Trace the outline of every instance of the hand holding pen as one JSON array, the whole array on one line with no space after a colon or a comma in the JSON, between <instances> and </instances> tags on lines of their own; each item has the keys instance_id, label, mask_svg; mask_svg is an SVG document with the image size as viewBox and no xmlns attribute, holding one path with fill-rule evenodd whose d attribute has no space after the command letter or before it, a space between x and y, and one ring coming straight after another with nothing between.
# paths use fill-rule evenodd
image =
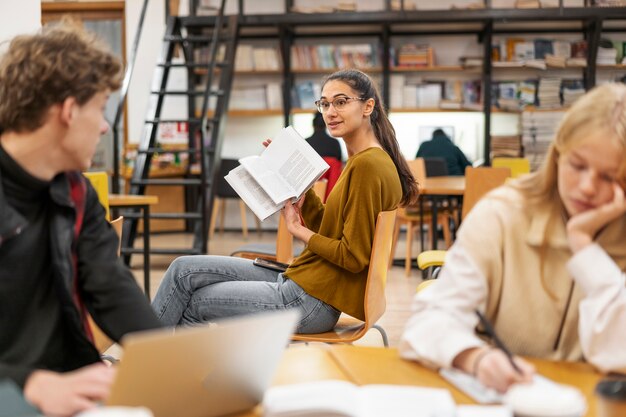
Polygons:
<instances>
[{"instance_id":1,"label":"hand holding pen","mask_svg":"<svg viewBox=\"0 0 626 417\"><path fill-rule=\"evenodd\" d=\"M489 347L483 348L474 355L473 373L479 380L484 385L494 388L501 392L504 392L514 383L532 382L532 377L535 372L534 366L520 358L514 358L510 351L496 334L494 328L484 316L484 315L477 310L475 311L484 330L494 343L495 347Z\"/></svg>"}]
</instances>

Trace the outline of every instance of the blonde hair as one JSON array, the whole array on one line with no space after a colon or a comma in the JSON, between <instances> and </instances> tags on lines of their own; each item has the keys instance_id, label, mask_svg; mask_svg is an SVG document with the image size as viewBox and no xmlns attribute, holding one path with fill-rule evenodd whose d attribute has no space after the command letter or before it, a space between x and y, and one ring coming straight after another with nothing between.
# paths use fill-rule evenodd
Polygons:
<instances>
[{"instance_id":1,"label":"blonde hair","mask_svg":"<svg viewBox=\"0 0 626 417\"><path fill-rule=\"evenodd\" d=\"M590 136L602 132L606 132L606 141L616 141L626 150L626 84L609 83L596 87L579 99L574 104L566 113L559 125L554 140L550 146L545 160L541 168L536 172L515 183L515 187L523 193L531 205L538 205L559 199L557 187L557 173L559 156ZM626 159L621 165L618 177L618 183L626 189Z\"/></svg>"},{"instance_id":2,"label":"blonde hair","mask_svg":"<svg viewBox=\"0 0 626 417\"><path fill-rule=\"evenodd\" d=\"M606 142L615 141L620 144L622 148L626 149L626 84L609 83L596 87L577 100L574 104L566 113L559 125L554 140L550 146L542 167L536 172L522 179L511 184L523 194L527 203L531 209L540 205L551 205L551 211L549 220L540 249L540 264L543 265L547 252L547 243L548 237L552 232L557 219L562 215L564 208L558 192L558 161L561 154L565 153L587 138L600 132L605 134ZM626 157L620 167L617 180L621 187L626 189ZM552 299L557 298L547 287L542 266L541 275L542 286Z\"/></svg>"},{"instance_id":3,"label":"blonde hair","mask_svg":"<svg viewBox=\"0 0 626 417\"><path fill-rule=\"evenodd\" d=\"M10 43L9 48L0 61L0 131L28 132L36 130L44 124L50 106L61 103L69 97L74 97L79 105L83 105L99 92L116 90L120 87L123 73L121 61L102 43L92 34L86 31L77 23L65 18L61 23L44 28L39 34L17 36Z\"/></svg>"}]
</instances>

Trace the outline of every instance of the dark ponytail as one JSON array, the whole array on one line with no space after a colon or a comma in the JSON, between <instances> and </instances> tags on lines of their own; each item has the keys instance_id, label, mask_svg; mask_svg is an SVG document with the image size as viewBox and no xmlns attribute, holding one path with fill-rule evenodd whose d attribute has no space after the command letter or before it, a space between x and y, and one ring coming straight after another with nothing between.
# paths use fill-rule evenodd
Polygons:
<instances>
[{"instance_id":1,"label":"dark ponytail","mask_svg":"<svg viewBox=\"0 0 626 417\"><path fill-rule=\"evenodd\" d=\"M377 139L380 144L391 158L395 165L400 178L403 194L400 204L404 206L408 205L416 201L418 196L418 185L404 157L400 151L396 137L395 130L389 120L386 112L382 105L382 101L379 92L369 76L361 71L353 69L348 69L335 72L324 79L322 87L328 82L334 80L342 81L358 92L359 97L366 99L372 98L376 104L370 116L370 121Z\"/></svg>"}]
</instances>

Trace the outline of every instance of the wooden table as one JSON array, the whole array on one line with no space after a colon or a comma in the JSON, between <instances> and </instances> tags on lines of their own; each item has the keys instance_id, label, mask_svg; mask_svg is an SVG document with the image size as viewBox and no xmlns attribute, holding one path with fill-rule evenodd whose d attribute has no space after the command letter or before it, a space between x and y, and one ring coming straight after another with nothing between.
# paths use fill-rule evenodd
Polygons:
<instances>
[{"instance_id":1,"label":"wooden table","mask_svg":"<svg viewBox=\"0 0 626 417\"><path fill-rule=\"evenodd\" d=\"M147 195L131 195L109 194L109 206L111 209L124 208L134 208L142 210L143 216L143 247L142 251L143 255L144 285L144 291L149 300L150 298L150 205L154 205L158 203L158 197ZM122 248L122 255L130 253L128 248Z\"/></svg>"},{"instance_id":2,"label":"wooden table","mask_svg":"<svg viewBox=\"0 0 626 417\"><path fill-rule=\"evenodd\" d=\"M476 404L472 399L451 385L435 372L415 362L407 361L400 358L396 349L390 348L374 348L343 345L333 346L300 346L288 349L285 353L272 385L280 385L329 379L337 379L350 381L358 385L371 384L390 384L423 386L448 389L457 404ZM585 417L596 417L596 399L593 393L596 384L602 376L589 365L584 363L556 362L531 359L540 374L554 381L575 386L585 395L588 403L588 410ZM262 416L261 406L249 412L237 414L235 416L247 417Z\"/></svg>"},{"instance_id":3,"label":"wooden table","mask_svg":"<svg viewBox=\"0 0 626 417\"><path fill-rule=\"evenodd\" d=\"M439 177L427 177L420 186L420 196L427 197L432 201L431 227L432 233L431 249L437 250L438 233L437 235L437 215L438 201L440 197L453 196L458 196L462 197L465 191L466 184L464 176L443 176ZM423 223L424 206L423 205L423 198L420 198L420 243L423 250L424 245L423 234L424 234Z\"/></svg>"}]
</instances>

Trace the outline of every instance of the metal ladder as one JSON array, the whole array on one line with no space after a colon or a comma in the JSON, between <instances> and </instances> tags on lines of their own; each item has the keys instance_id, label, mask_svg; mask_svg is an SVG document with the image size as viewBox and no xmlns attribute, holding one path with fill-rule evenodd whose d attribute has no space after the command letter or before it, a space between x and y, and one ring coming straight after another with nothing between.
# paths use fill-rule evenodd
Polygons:
<instances>
[{"instance_id":1,"label":"metal ladder","mask_svg":"<svg viewBox=\"0 0 626 417\"><path fill-rule=\"evenodd\" d=\"M194 237L192 248L150 248L150 254L205 254L208 250L208 231L213 202L213 185L218 172L224 131L233 76L235 55L239 34L239 25L237 16L224 17L224 0L222 0L218 14L208 19L201 25L197 25L197 19L172 16L168 18L161 54L154 72L150 102L130 182L129 195L143 195L147 186L184 186L186 212L166 213L150 213L150 219L185 219L188 231L193 231ZM187 153L189 163L183 179L156 179L149 176L153 156L159 153L167 153L176 155ZM188 124L189 139L187 149L176 150L164 149L157 144L157 133L159 124L184 122ZM131 254L143 252L133 247L140 213L127 211L123 215L131 221L125 223L121 251L128 264ZM184 119L161 118L164 100L167 96L186 96L188 104L188 117ZM184 90L167 90L170 69L177 67L187 68L188 88ZM208 49L207 58L197 61L195 51L203 47ZM185 60L181 63L172 62L177 47L181 49ZM203 88L198 88L200 80ZM201 98L201 106L196 102Z\"/></svg>"}]
</instances>

